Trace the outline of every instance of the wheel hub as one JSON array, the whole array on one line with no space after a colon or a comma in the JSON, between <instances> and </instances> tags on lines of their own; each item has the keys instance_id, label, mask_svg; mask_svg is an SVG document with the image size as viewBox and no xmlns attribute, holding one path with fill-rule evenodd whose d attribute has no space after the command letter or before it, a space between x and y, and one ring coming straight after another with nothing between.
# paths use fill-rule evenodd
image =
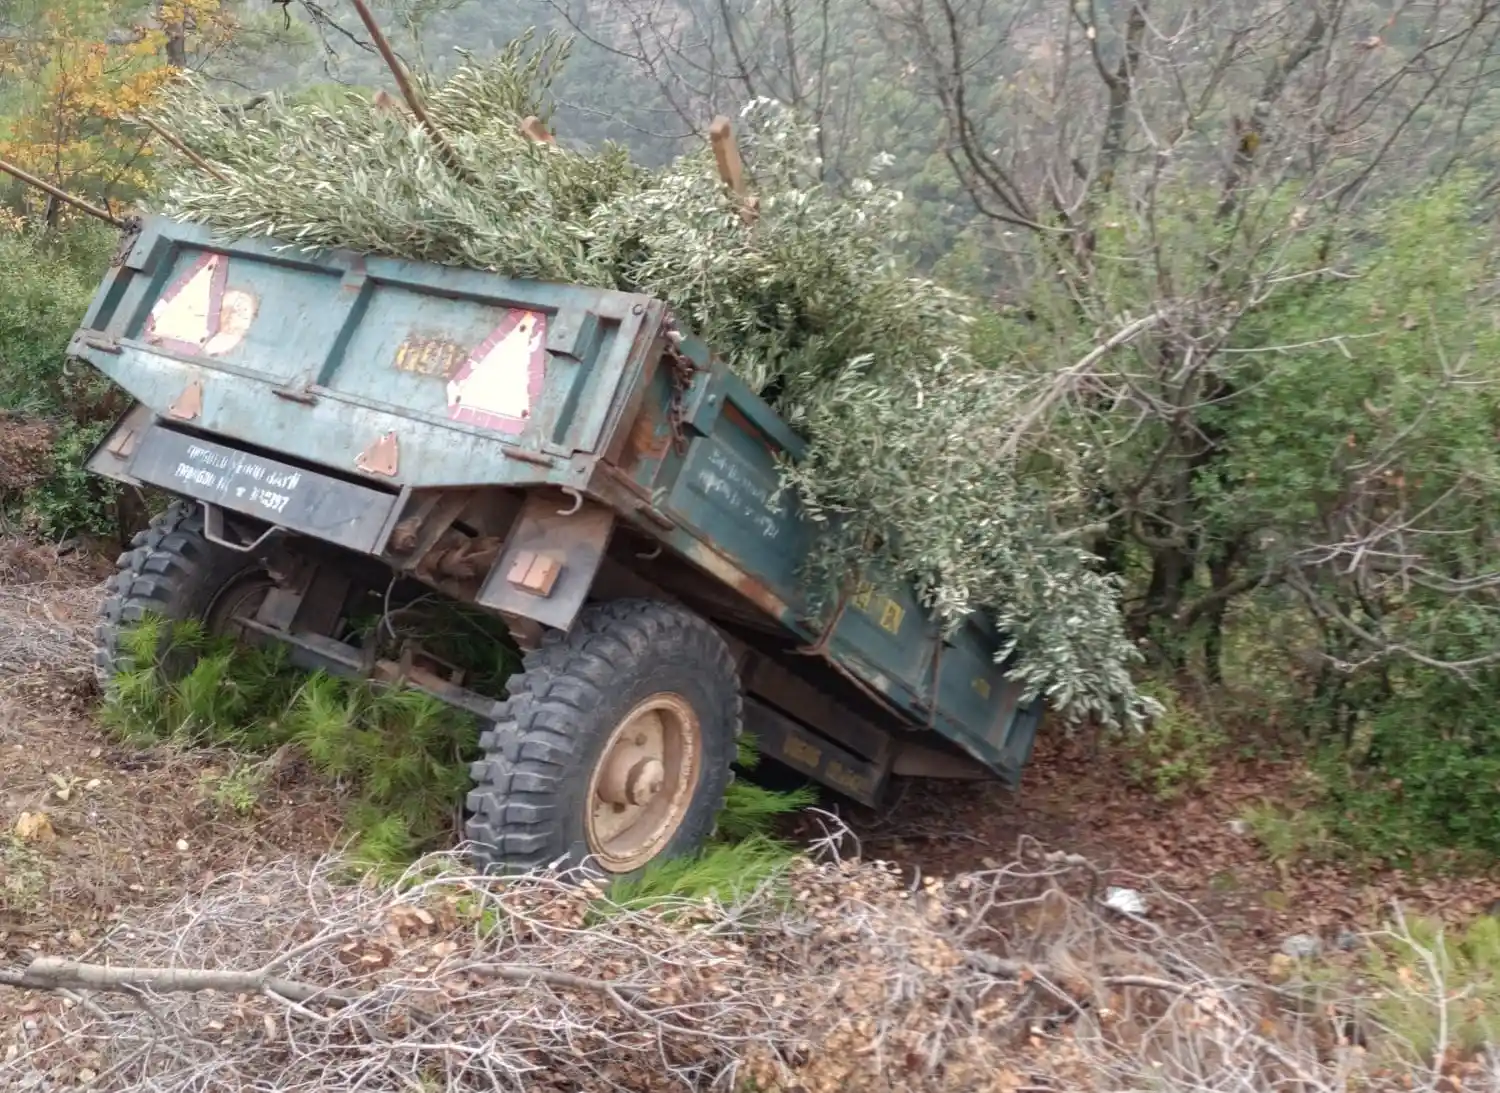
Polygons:
<instances>
[{"instance_id":1,"label":"wheel hub","mask_svg":"<svg viewBox=\"0 0 1500 1093\"><path fill-rule=\"evenodd\" d=\"M696 791L701 758L701 730L696 713L683 696L662 692L642 701L621 720L607 742L590 783L588 837L591 852L612 872L628 872L656 856L680 826Z\"/></svg>"},{"instance_id":2,"label":"wheel hub","mask_svg":"<svg viewBox=\"0 0 1500 1093\"><path fill-rule=\"evenodd\" d=\"M639 761L633 766L627 779L627 795L630 804L643 805L655 798L662 788L665 778L665 770L661 762L653 758L647 758Z\"/></svg>"}]
</instances>

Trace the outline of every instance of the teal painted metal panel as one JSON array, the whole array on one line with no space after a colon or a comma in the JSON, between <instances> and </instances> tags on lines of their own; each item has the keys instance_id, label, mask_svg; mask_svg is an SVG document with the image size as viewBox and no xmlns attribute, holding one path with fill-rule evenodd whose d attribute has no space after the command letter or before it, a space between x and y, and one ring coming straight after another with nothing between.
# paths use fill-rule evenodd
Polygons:
<instances>
[{"instance_id":1,"label":"teal painted metal panel","mask_svg":"<svg viewBox=\"0 0 1500 1093\"><path fill-rule=\"evenodd\" d=\"M726 429L712 436L694 439L666 504L667 514L689 527L701 529L711 543L779 597L793 603L800 598L800 565L811 545L810 530L794 509L790 496L780 493L776 467L766 449L744 430Z\"/></svg>"},{"instance_id":2,"label":"teal painted metal panel","mask_svg":"<svg viewBox=\"0 0 1500 1093\"><path fill-rule=\"evenodd\" d=\"M674 386L663 352L669 319L665 305L646 297L580 287L511 280L483 272L336 252L305 255L261 241L222 243L197 226L151 219L98 292L71 349L165 420L173 406L191 404L190 429L353 479L371 480L390 495L403 488L566 485L618 505L621 515L751 601L915 726L932 727L1013 782L1029 757L1043 706L1020 703L1020 690L992 659L1000 637L978 616L945 641L909 584L857 585L837 613L806 587L805 565L823 528L805 519L794 495L781 490L778 463L803 456L805 443L771 408L686 331L679 349L698 369L674 405ZM377 439L390 436L400 453L394 473L369 471L356 465Z\"/></svg>"},{"instance_id":3,"label":"teal painted metal panel","mask_svg":"<svg viewBox=\"0 0 1500 1093\"><path fill-rule=\"evenodd\" d=\"M647 298L580 287L521 282L473 271L330 252L310 258L260 241L221 244L197 226L151 219L125 261L101 288L80 332L111 339L120 347L103 349L77 338L73 351L162 415L190 383L201 384L203 410L195 426L347 473L364 450L387 432L395 433L402 454L395 484L420 487L551 482L576 486L587 480L606 428L664 317L664 307ZM552 458L552 466L509 458L515 448Z\"/></svg>"},{"instance_id":4,"label":"teal painted metal panel","mask_svg":"<svg viewBox=\"0 0 1500 1093\"><path fill-rule=\"evenodd\" d=\"M720 365L690 393L684 418L694 436L683 459L667 456L641 484L665 493L664 512L681 527L665 536L706 570L756 597L807 643L816 643L835 613L838 619L827 641L828 656L913 721L946 735L1014 785L1029 754L1037 719L1019 701L1021 689L993 659L1000 635L978 614L946 640L909 583L866 581L854 586L840 612L831 606L815 611L803 569L821 531L804 517L794 495L778 489L778 460L799 457L806 446L767 405Z\"/></svg>"}]
</instances>

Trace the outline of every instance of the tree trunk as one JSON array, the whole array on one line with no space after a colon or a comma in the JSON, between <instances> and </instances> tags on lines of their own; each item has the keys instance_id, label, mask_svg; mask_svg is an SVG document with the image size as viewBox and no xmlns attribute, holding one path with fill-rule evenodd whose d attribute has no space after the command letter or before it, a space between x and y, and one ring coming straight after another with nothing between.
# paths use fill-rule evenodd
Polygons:
<instances>
[{"instance_id":1,"label":"tree trunk","mask_svg":"<svg viewBox=\"0 0 1500 1093\"><path fill-rule=\"evenodd\" d=\"M166 37L166 59L169 66L178 69L185 69L187 65L186 38L186 27L183 18L161 18L168 5L159 2L157 8L158 20ZM176 8L175 4L171 7Z\"/></svg>"},{"instance_id":2,"label":"tree trunk","mask_svg":"<svg viewBox=\"0 0 1500 1093\"><path fill-rule=\"evenodd\" d=\"M1156 544L1151 546L1151 571L1148 586L1142 603L1130 612L1126 623L1131 637L1139 641L1146 638L1156 647L1160 661L1178 671L1184 662L1183 644L1175 623L1193 576L1193 552L1178 545Z\"/></svg>"},{"instance_id":3,"label":"tree trunk","mask_svg":"<svg viewBox=\"0 0 1500 1093\"><path fill-rule=\"evenodd\" d=\"M1205 613L1205 631L1203 639L1204 669L1206 682L1213 687L1221 686L1223 682L1222 657L1224 620L1228 605L1228 597L1216 601ZM1234 560L1232 552L1225 550L1210 561L1211 593L1222 594L1232 579Z\"/></svg>"}]
</instances>

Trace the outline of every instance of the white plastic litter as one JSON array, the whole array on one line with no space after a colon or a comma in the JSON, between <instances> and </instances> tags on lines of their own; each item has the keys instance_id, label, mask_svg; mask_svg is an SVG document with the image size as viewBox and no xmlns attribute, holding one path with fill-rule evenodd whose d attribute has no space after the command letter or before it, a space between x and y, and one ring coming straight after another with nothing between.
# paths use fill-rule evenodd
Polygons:
<instances>
[{"instance_id":1,"label":"white plastic litter","mask_svg":"<svg viewBox=\"0 0 1500 1093\"><path fill-rule=\"evenodd\" d=\"M1136 890L1118 887L1109 887L1104 894L1103 902L1109 908L1123 914L1142 916L1146 914L1148 906L1144 897Z\"/></svg>"}]
</instances>

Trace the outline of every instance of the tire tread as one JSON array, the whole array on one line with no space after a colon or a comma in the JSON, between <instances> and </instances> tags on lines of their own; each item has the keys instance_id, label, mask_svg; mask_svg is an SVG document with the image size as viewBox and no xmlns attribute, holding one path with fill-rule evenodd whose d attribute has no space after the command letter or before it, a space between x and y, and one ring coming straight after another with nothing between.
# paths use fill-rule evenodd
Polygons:
<instances>
[{"instance_id":1,"label":"tire tread","mask_svg":"<svg viewBox=\"0 0 1500 1093\"><path fill-rule=\"evenodd\" d=\"M603 703L608 684L650 651L672 650L733 684L733 699L720 714L738 738L743 726L743 705L734 658L723 638L706 620L682 608L651 600L629 599L586 606L570 632L550 632L538 648L524 655L522 669L508 682L508 700L500 706L494 726L481 734L483 757L470 766L474 786L468 794L467 834L482 865L515 869L544 868L568 857L573 848L563 844L556 820L558 790L582 762L579 737L568 729L583 722ZM715 815L722 803L722 791L712 806Z\"/></svg>"}]
</instances>

